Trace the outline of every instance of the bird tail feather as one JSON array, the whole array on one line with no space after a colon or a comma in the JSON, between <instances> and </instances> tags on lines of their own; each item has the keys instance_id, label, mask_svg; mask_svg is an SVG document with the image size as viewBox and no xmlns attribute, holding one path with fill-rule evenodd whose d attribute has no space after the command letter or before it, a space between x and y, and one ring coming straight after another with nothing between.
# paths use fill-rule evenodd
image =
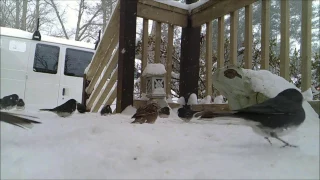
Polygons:
<instances>
[{"instance_id":1,"label":"bird tail feather","mask_svg":"<svg viewBox=\"0 0 320 180\"><path fill-rule=\"evenodd\" d=\"M20 127L25 129L26 128L31 128L33 127L33 123L38 124L42 123L34 120L28 119L31 118L37 118L37 117L25 115L13 113L3 112L1 112L1 121L5 122L12 125Z\"/></svg>"},{"instance_id":2,"label":"bird tail feather","mask_svg":"<svg viewBox=\"0 0 320 180\"><path fill-rule=\"evenodd\" d=\"M194 117L202 119L205 118L207 119L208 118L226 117L237 117L233 114L235 113L234 111L226 112L220 112L204 111L200 111L202 112L198 112L194 114Z\"/></svg>"},{"instance_id":3,"label":"bird tail feather","mask_svg":"<svg viewBox=\"0 0 320 180\"><path fill-rule=\"evenodd\" d=\"M54 111L51 109L38 109L41 111Z\"/></svg>"},{"instance_id":4,"label":"bird tail feather","mask_svg":"<svg viewBox=\"0 0 320 180\"><path fill-rule=\"evenodd\" d=\"M209 121L215 121L215 123L220 124L224 124L243 125L247 125L251 126L259 124L260 123L255 122L245 119L239 117L235 115L236 111L221 112L203 111L195 114L194 117L198 118L198 120ZM214 119L217 118L219 119Z\"/></svg>"}]
</instances>

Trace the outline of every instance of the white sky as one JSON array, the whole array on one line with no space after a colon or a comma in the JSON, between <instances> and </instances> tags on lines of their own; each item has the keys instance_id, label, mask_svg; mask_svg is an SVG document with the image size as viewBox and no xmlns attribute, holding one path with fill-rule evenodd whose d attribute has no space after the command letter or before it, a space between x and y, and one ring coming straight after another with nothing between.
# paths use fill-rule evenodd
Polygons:
<instances>
[{"instance_id":1,"label":"white sky","mask_svg":"<svg viewBox=\"0 0 320 180\"><path fill-rule=\"evenodd\" d=\"M67 8L68 6L67 15L68 19L66 25L68 28L69 29L74 28L76 27L77 17L77 13L78 13L76 9L78 9L78 1L72 0L67 0L63 2L63 6L64 4ZM73 10L74 9L76 10Z\"/></svg>"}]
</instances>

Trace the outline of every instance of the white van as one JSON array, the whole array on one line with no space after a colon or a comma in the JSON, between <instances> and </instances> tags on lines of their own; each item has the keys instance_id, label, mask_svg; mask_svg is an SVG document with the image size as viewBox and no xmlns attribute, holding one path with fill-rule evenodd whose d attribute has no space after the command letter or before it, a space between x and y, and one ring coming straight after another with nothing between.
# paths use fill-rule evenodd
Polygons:
<instances>
[{"instance_id":1,"label":"white van","mask_svg":"<svg viewBox=\"0 0 320 180\"><path fill-rule=\"evenodd\" d=\"M0 45L1 49L1 86L0 97L12 94L18 94L20 98L24 99L27 109L34 109L54 107L72 98L76 99L80 103L82 99L83 73L85 69L91 61L95 51L95 45L91 44L46 36L42 35L40 40L32 40L33 34L25 31L10 28L0 27L1 43Z\"/></svg>"}]
</instances>

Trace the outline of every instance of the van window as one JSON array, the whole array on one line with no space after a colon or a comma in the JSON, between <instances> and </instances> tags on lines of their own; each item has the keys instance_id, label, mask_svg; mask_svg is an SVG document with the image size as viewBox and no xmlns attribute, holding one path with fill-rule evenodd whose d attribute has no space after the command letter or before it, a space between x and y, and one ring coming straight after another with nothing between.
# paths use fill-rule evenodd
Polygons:
<instances>
[{"instance_id":1,"label":"van window","mask_svg":"<svg viewBox=\"0 0 320 180\"><path fill-rule=\"evenodd\" d=\"M65 61L65 65L64 74L70 76L83 77L84 71L92 59L94 53L92 52L84 51L68 48L67 48L66 52Z\"/></svg>"},{"instance_id":2,"label":"van window","mask_svg":"<svg viewBox=\"0 0 320 180\"><path fill-rule=\"evenodd\" d=\"M38 72L54 74L58 73L57 72L59 55L60 48L57 46L55 46L43 44L38 43L36 46L36 49L34 58L33 71Z\"/></svg>"}]
</instances>

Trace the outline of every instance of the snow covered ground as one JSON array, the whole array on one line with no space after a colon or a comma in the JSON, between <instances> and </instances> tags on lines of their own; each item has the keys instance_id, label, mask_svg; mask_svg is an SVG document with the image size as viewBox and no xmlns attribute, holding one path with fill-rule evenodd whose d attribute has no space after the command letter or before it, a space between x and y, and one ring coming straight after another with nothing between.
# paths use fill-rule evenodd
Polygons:
<instances>
[{"instance_id":1,"label":"snow covered ground","mask_svg":"<svg viewBox=\"0 0 320 180\"><path fill-rule=\"evenodd\" d=\"M272 138L273 146L261 137L256 135L249 127L234 125L228 125L210 121L193 120L189 123L185 123L174 114L166 119L159 118L154 125L147 124L137 125L131 124L130 116L136 111L130 107L125 113L103 117L98 114L81 114L75 113L71 118L60 118L49 112L27 112L39 117L43 124L37 125L30 130L24 130L1 122L1 179L141 179L218 179L222 178L231 179L319 179L319 121L317 117L308 119L297 131L283 138L293 144L299 145L299 148L280 148L281 143ZM310 115L315 112L306 112Z\"/></svg>"}]
</instances>

